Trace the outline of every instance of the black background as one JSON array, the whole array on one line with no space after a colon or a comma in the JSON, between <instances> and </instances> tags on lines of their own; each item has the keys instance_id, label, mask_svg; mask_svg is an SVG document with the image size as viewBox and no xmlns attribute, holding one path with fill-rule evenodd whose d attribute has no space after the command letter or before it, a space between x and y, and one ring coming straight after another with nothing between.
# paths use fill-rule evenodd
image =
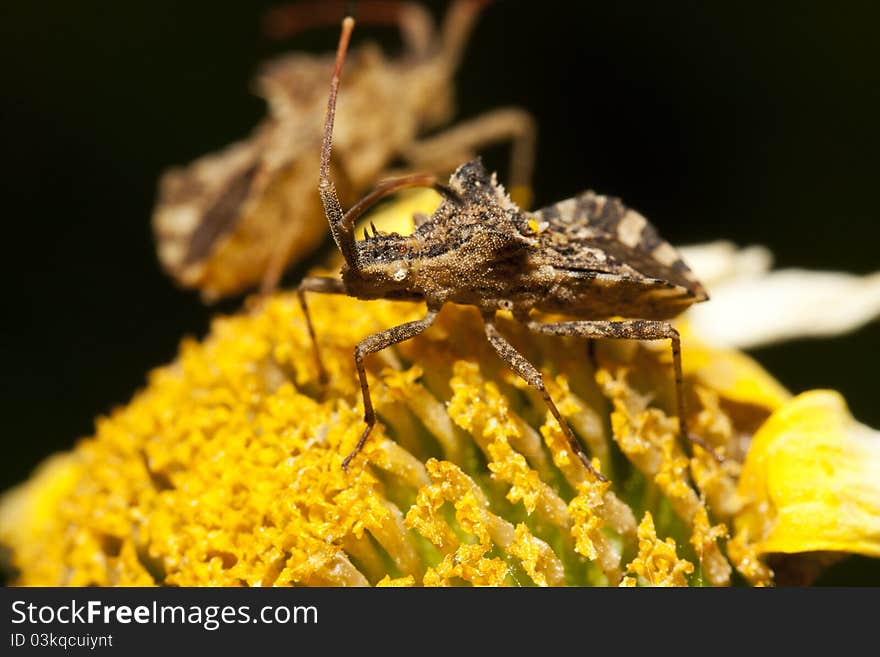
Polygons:
<instances>
[{"instance_id":1,"label":"black background","mask_svg":"<svg viewBox=\"0 0 880 657\"><path fill-rule=\"evenodd\" d=\"M775 252L778 265L868 273L878 268L876 195L880 105L880 5L870 2L519 2L501 0L484 12L458 78L460 118L500 105L517 104L532 110L540 125L535 203L558 201L588 187L621 197L648 216L673 244L728 238L740 244L765 244ZM263 102L247 93L249 77L263 58L286 49L331 50L338 30L319 30L282 44L268 42L259 32L259 15L271 2L59 1L4 2L0 14L0 69L4 294L0 346L3 451L0 489L22 479L42 457L92 432L94 417L130 399L150 368L171 360L183 335L203 335L213 310L202 307L194 294L177 290L156 265L149 224L158 173L245 135L264 112ZM796 342L757 351L756 356L793 391L824 386L843 391L858 419L880 428L874 373L880 328L876 323L842 339ZM354 38L378 35L393 49L394 33L363 29ZM504 171L505 152L489 152L488 164ZM439 17L445 3L428 3Z\"/></svg>"}]
</instances>

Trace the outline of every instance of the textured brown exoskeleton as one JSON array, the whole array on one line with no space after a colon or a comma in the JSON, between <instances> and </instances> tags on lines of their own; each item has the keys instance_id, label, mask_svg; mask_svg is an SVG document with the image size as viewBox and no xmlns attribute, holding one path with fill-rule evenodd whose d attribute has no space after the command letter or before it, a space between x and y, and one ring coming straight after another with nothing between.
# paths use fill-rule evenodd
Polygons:
<instances>
[{"instance_id":1,"label":"textured brown exoskeleton","mask_svg":"<svg viewBox=\"0 0 880 657\"><path fill-rule=\"evenodd\" d=\"M594 468L545 388L541 373L512 347L495 326L497 310L511 311L513 317L537 333L588 338L667 339L671 341L681 435L705 446L699 438L690 436L685 428L679 334L666 320L675 316L694 303L708 299L703 288L670 244L662 240L646 219L617 200L588 192L531 213L522 211L477 159L459 166L445 187L430 176L413 176L385 182L344 214L330 176L329 163L337 89L353 19L345 18L328 102L319 188L332 234L345 259L341 280L323 277L305 278L298 294L308 320L304 291L345 294L362 299L424 300L428 306L425 318L388 329L365 338L354 350L363 395L366 427L355 449L342 462L346 469L376 424L364 366L364 356L416 336L430 326L445 302L476 306L482 314L487 338L500 356L523 380L540 392L568 439L571 448L597 478L604 479ZM374 233L356 242L352 224L374 201L401 188L416 185L431 185L446 197L431 217L421 217L412 235ZM574 316L578 320L545 324L532 316L533 311ZM610 322L612 316L640 318Z\"/></svg>"},{"instance_id":2,"label":"textured brown exoskeleton","mask_svg":"<svg viewBox=\"0 0 880 657\"><path fill-rule=\"evenodd\" d=\"M206 302L240 293L262 282L263 293L275 288L286 267L308 255L324 240L328 228L311 178L317 167L327 81L333 70L333 57L295 53L277 58L265 65L256 80L257 93L267 100L270 114L247 139L163 175L153 221L159 257L164 269L184 287L199 288ZM378 180L389 166L399 159L408 169L450 172L481 145L510 139L512 184L529 188L534 148L534 124L526 112L515 108L500 108L425 139L418 136L449 122L453 113L453 78L468 37L486 0L455 0L447 11L442 29L437 33L429 13L416 3L364 0L358 4L360 14L371 24L397 24L403 37L404 53L397 58L386 57L376 44L368 43L353 51L349 93L339 107L340 123L332 167L341 198L352 202ZM266 24L279 35L337 22L342 14L342 2L322 0L275 8Z\"/></svg>"}]
</instances>

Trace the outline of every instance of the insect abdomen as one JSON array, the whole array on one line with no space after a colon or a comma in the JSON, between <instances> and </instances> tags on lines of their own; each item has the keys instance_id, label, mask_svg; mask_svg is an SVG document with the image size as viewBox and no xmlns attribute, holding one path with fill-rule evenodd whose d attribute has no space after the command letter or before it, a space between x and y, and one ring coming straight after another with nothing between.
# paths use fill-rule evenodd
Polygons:
<instances>
[{"instance_id":1,"label":"insect abdomen","mask_svg":"<svg viewBox=\"0 0 880 657\"><path fill-rule=\"evenodd\" d=\"M616 316L657 320L669 319L678 315L698 299L682 287L662 282L650 282L593 272L558 272L561 282L550 290L548 294L540 299L536 307L543 312L560 313L586 319L602 319Z\"/></svg>"}]
</instances>

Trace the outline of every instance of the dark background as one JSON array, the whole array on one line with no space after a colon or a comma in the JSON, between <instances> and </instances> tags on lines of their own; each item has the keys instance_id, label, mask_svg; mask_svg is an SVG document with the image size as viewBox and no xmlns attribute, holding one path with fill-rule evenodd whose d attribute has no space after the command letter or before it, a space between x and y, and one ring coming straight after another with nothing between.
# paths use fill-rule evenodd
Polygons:
<instances>
[{"instance_id":1,"label":"dark background","mask_svg":"<svg viewBox=\"0 0 880 657\"><path fill-rule=\"evenodd\" d=\"M537 205L560 200L588 187L621 197L648 216L673 244L728 238L740 244L765 244L774 251L778 265L868 273L878 268L877 156L880 143L880 5L872 2L520 2L501 0L486 11L473 37L458 81L460 117L470 117L498 105L519 104L535 114L540 127L535 187ZM249 77L263 58L286 49L329 50L336 46L337 28L316 31L278 45L261 37L258 18L270 2L57 1L4 3L0 13L0 43L4 298L0 345L3 452L0 489L22 479L42 457L92 432L94 417L130 399L150 368L171 360L183 335L204 335L211 314L193 293L177 290L156 265L149 223L158 172L243 137L263 114L263 102L247 93ZM880 327L875 323L850 336L826 341L801 341L756 351L756 356L793 391L825 386L843 391L858 419L880 428L875 381ZM354 39L378 35L394 48L394 32L364 29ZM505 152L489 152L488 164L505 171ZM438 17L446 3L431 2Z\"/></svg>"}]
</instances>

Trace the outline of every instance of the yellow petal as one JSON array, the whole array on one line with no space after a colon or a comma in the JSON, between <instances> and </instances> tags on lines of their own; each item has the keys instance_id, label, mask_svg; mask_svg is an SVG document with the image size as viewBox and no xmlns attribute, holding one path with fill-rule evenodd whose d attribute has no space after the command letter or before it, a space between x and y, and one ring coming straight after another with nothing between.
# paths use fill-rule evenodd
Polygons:
<instances>
[{"instance_id":1,"label":"yellow petal","mask_svg":"<svg viewBox=\"0 0 880 657\"><path fill-rule=\"evenodd\" d=\"M695 379L718 392L722 397L735 402L754 405L773 410L779 407L791 398L791 394L773 377L753 359L744 353L733 349L713 347L704 343L689 325L683 324L679 327L682 337L682 363L684 375Z\"/></svg>"},{"instance_id":2,"label":"yellow petal","mask_svg":"<svg viewBox=\"0 0 880 657\"><path fill-rule=\"evenodd\" d=\"M838 551L880 556L880 433L856 422L850 414L842 397L837 392L818 390L800 395L777 410L756 434L744 465L737 490L747 503L735 520L738 539L757 545L758 553L820 551Z\"/></svg>"}]
</instances>

